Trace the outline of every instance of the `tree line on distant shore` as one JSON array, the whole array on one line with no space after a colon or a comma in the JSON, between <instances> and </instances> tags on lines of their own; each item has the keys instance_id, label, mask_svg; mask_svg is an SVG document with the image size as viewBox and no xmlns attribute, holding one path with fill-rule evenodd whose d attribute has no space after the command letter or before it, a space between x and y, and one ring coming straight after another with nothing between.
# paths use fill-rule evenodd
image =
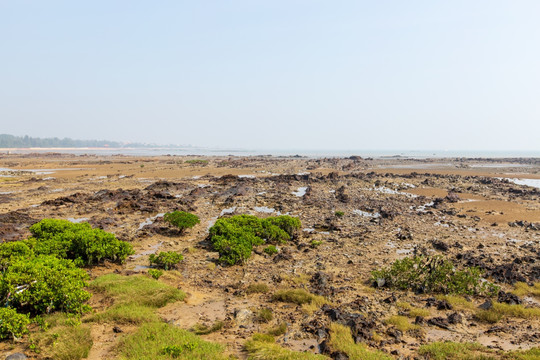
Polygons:
<instances>
[{"instance_id":1,"label":"tree line on distant shore","mask_svg":"<svg viewBox=\"0 0 540 360\"><path fill-rule=\"evenodd\" d=\"M56 137L52 138L36 138L27 136L17 136L6 134L0 134L0 148L16 148L41 147L45 148L50 147L66 148L87 147L111 147L115 148L122 147L145 147L150 145L138 143L122 143L113 141L99 140L76 140L69 138L65 138L61 139Z\"/></svg>"}]
</instances>

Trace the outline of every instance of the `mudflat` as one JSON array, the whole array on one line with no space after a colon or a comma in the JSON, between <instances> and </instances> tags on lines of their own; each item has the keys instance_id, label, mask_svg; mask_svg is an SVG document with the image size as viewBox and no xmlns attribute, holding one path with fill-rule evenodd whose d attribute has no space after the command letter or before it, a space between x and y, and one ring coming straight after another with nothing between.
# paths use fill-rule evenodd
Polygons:
<instances>
[{"instance_id":1,"label":"mudflat","mask_svg":"<svg viewBox=\"0 0 540 360\"><path fill-rule=\"evenodd\" d=\"M87 222L133 244L136 252L123 265L107 263L88 269L92 279L111 272L127 276L148 273L149 255L162 251L177 251L185 256L179 268L158 280L186 292L185 301L173 302L155 311L161 320L185 329L222 322L222 327L201 337L225 345L226 353L246 359L245 342L254 335L286 323L286 332L275 337L280 347L332 356L323 345L333 321L350 327L356 341L396 358L418 356L422 345L445 340L463 343L477 342L489 349L508 351L531 349L540 342L540 316L506 315L495 323L485 322L477 314L488 300L540 310L538 293L514 295L517 283L526 283L532 288L540 279L540 159L530 158L501 159L315 158L292 157L80 156L61 154L0 155L0 237L4 242L29 238L29 226L45 218L65 219L75 222ZM501 287L498 295L491 300L478 296L467 296L454 304L440 295L375 287L370 281L372 271L388 266L396 260L417 255L430 256L439 255L455 264L456 268L480 267L485 279ZM262 218L286 213L299 219L303 224L296 238L278 247L278 253L269 255L257 247L246 264L226 266L218 262L219 255L209 246L208 231L218 218L247 213ZM88 359L117 358L121 339L137 331L138 325L89 321L93 343ZM303 289L326 300L310 308L274 300L275 292L290 289ZM175 210L187 211L197 215L201 223L183 233L173 232L163 219L163 214ZM32 353L28 338L14 343L0 343L0 351L21 351L34 358L48 358L46 353ZM90 299L93 315L107 310L109 303L98 292ZM264 307L272 312L272 320L260 321L255 314ZM411 329L401 329L391 319L402 315ZM254 284L265 284L268 291L256 292L247 290ZM411 309L422 309L418 319Z\"/></svg>"}]
</instances>

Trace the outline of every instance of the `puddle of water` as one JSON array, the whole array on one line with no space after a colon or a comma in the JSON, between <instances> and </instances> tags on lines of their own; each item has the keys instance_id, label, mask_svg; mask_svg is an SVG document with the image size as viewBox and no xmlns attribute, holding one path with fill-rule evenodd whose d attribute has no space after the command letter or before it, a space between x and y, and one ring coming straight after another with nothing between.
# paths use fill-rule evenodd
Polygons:
<instances>
[{"instance_id":1,"label":"puddle of water","mask_svg":"<svg viewBox=\"0 0 540 360\"><path fill-rule=\"evenodd\" d=\"M308 172L301 172L296 175L301 176L310 175L310 173Z\"/></svg>"},{"instance_id":2,"label":"puddle of water","mask_svg":"<svg viewBox=\"0 0 540 360\"><path fill-rule=\"evenodd\" d=\"M308 187L300 187L296 190L298 191L293 191L292 194L298 197L302 197L306 194Z\"/></svg>"},{"instance_id":3,"label":"puddle of water","mask_svg":"<svg viewBox=\"0 0 540 360\"><path fill-rule=\"evenodd\" d=\"M224 209L221 211L220 216L222 216L226 214L231 214L235 212L237 208L236 206L233 207Z\"/></svg>"},{"instance_id":4,"label":"puddle of water","mask_svg":"<svg viewBox=\"0 0 540 360\"><path fill-rule=\"evenodd\" d=\"M12 194L15 192L13 191L8 191L6 192L0 192L0 195L7 195Z\"/></svg>"},{"instance_id":5,"label":"puddle of water","mask_svg":"<svg viewBox=\"0 0 540 360\"><path fill-rule=\"evenodd\" d=\"M329 193L334 193L337 191L335 190L329 190Z\"/></svg>"},{"instance_id":6,"label":"puddle of water","mask_svg":"<svg viewBox=\"0 0 540 360\"><path fill-rule=\"evenodd\" d=\"M67 220L73 223L79 223L84 222L90 219L88 218L84 218L86 217L80 218L73 218L69 217L71 218L67 218Z\"/></svg>"},{"instance_id":7,"label":"puddle of water","mask_svg":"<svg viewBox=\"0 0 540 360\"><path fill-rule=\"evenodd\" d=\"M136 265L134 269L132 270L136 271L140 271L143 270L150 269L150 266L140 265Z\"/></svg>"},{"instance_id":8,"label":"puddle of water","mask_svg":"<svg viewBox=\"0 0 540 360\"><path fill-rule=\"evenodd\" d=\"M304 232L312 233L316 231L315 230L314 228L304 228L303 231Z\"/></svg>"},{"instance_id":9,"label":"puddle of water","mask_svg":"<svg viewBox=\"0 0 540 360\"><path fill-rule=\"evenodd\" d=\"M55 193L65 191L65 189L54 189L48 192L52 193Z\"/></svg>"},{"instance_id":10,"label":"puddle of water","mask_svg":"<svg viewBox=\"0 0 540 360\"><path fill-rule=\"evenodd\" d=\"M400 255L404 255L412 253L413 249L398 249L397 251L396 249L396 254Z\"/></svg>"},{"instance_id":11,"label":"puddle of water","mask_svg":"<svg viewBox=\"0 0 540 360\"><path fill-rule=\"evenodd\" d=\"M267 193L267 192L264 191L262 192L257 193L257 195L263 195Z\"/></svg>"},{"instance_id":12,"label":"puddle of water","mask_svg":"<svg viewBox=\"0 0 540 360\"><path fill-rule=\"evenodd\" d=\"M271 208L264 206L260 207L254 207L254 209L256 212L267 213L273 213L277 211L273 208Z\"/></svg>"},{"instance_id":13,"label":"puddle of water","mask_svg":"<svg viewBox=\"0 0 540 360\"><path fill-rule=\"evenodd\" d=\"M364 217L371 218L378 218L380 217L380 213L377 212L375 213L366 212L361 210L353 210L353 213Z\"/></svg>"},{"instance_id":14,"label":"puddle of water","mask_svg":"<svg viewBox=\"0 0 540 360\"><path fill-rule=\"evenodd\" d=\"M145 226L153 224L153 223L157 218L165 215L165 213L160 213L155 216L147 218L147 219L140 224L137 230L140 230Z\"/></svg>"},{"instance_id":15,"label":"puddle of water","mask_svg":"<svg viewBox=\"0 0 540 360\"><path fill-rule=\"evenodd\" d=\"M507 180L511 182L519 185L523 185L533 187L540 189L540 179L525 179L511 178L507 178Z\"/></svg>"},{"instance_id":16,"label":"puddle of water","mask_svg":"<svg viewBox=\"0 0 540 360\"><path fill-rule=\"evenodd\" d=\"M433 201L430 202L425 204L421 206L417 207L417 211L420 212L424 212L428 211L426 209L427 207L431 207L435 204L434 203ZM411 207L412 210L415 207Z\"/></svg>"},{"instance_id":17,"label":"puddle of water","mask_svg":"<svg viewBox=\"0 0 540 360\"><path fill-rule=\"evenodd\" d=\"M439 222L441 221L436 221L438 222L434 223L434 226L436 226L449 227L449 225L444 223Z\"/></svg>"},{"instance_id":18,"label":"puddle of water","mask_svg":"<svg viewBox=\"0 0 540 360\"><path fill-rule=\"evenodd\" d=\"M256 177L255 175L238 175L238 178L248 178L252 179Z\"/></svg>"},{"instance_id":19,"label":"puddle of water","mask_svg":"<svg viewBox=\"0 0 540 360\"><path fill-rule=\"evenodd\" d=\"M48 177L41 179L45 181L51 180L54 180L56 178L54 177Z\"/></svg>"}]
</instances>

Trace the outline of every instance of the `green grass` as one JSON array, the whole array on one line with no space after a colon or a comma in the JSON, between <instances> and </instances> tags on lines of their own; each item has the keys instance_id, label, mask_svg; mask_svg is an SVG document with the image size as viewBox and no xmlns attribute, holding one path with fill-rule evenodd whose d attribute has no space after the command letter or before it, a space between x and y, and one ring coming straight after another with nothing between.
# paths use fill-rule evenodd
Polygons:
<instances>
[{"instance_id":1,"label":"green grass","mask_svg":"<svg viewBox=\"0 0 540 360\"><path fill-rule=\"evenodd\" d=\"M462 296L458 295L438 295L435 297L439 300L444 300L446 301L456 309L459 310L471 310L471 311L476 309L475 305L470 301L469 301Z\"/></svg>"},{"instance_id":2,"label":"green grass","mask_svg":"<svg viewBox=\"0 0 540 360\"><path fill-rule=\"evenodd\" d=\"M114 299L114 304L123 304L132 303L144 306L159 308L171 302L182 300L185 298L185 293L180 290L143 275L123 276L116 274L107 274L97 278L90 284L90 288L95 291L100 292Z\"/></svg>"},{"instance_id":3,"label":"green grass","mask_svg":"<svg viewBox=\"0 0 540 360\"><path fill-rule=\"evenodd\" d=\"M511 305L503 303L493 302L493 307L488 310L481 310L476 313L475 316L478 320L489 323L495 323L506 317L512 317L526 319L540 318L540 308L527 308L522 305Z\"/></svg>"},{"instance_id":4,"label":"green grass","mask_svg":"<svg viewBox=\"0 0 540 360\"><path fill-rule=\"evenodd\" d=\"M209 326L201 324L197 324L192 327L191 331L197 335L204 335L221 330L224 326L224 322L222 321L217 321L211 326Z\"/></svg>"},{"instance_id":5,"label":"green grass","mask_svg":"<svg viewBox=\"0 0 540 360\"><path fill-rule=\"evenodd\" d=\"M540 347L536 347L525 351L518 351L510 352L506 354L503 357L503 359L508 360L512 359L513 360L540 360Z\"/></svg>"},{"instance_id":6,"label":"green grass","mask_svg":"<svg viewBox=\"0 0 540 360\"><path fill-rule=\"evenodd\" d=\"M230 359L224 353L224 349L222 345L205 341L193 333L171 325L163 323L145 323L136 332L121 339L118 346L119 358L123 360L169 360L174 358L169 353L178 353L174 359L185 360L215 360Z\"/></svg>"},{"instance_id":7,"label":"green grass","mask_svg":"<svg viewBox=\"0 0 540 360\"><path fill-rule=\"evenodd\" d=\"M255 283L251 284L247 287L246 292L248 294L261 293L263 294L268 292L269 291L269 287L267 284L263 283Z\"/></svg>"},{"instance_id":8,"label":"green grass","mask_svg":"<svg viewBox=\"0 0 540 360\"><path fill-rule=\"evenodd\" d=\"M267 331L267 334L273 336L279 336L284 335L287 331L287 325L286 323L282 323L272 328Z\"/></svg>"},{"instance_id":9,"label":"green grass","mask_svg":"<svg viewBox=\"0 0 540 360\"><path fill-rule=\"evenodd\" d=\"M391 360L391 357L379 351L371 350L365 345L361 343L355 343L352 337L350 328L346 326L336 323L332 323L330 326L330 340L329 345L333 350L345 352L348 356L350 360Z\"/></svg>"},{"instance_id":10,"label":"green grass","mask_svg":"<svg viewBox=\"0 0 540 360\"><path fill-rule=\"evenodd\" d=\"M481 360L498 359L494 355L492 351L479 344L473 343L440 342L434 342L429 344L424 345L419 348L418 353L428 359L433 360Z\"/></svg>"},{"instance_id":11,"label":"green grass","mask_svg":"<svg viewBox=\"0 0 540 360\"><path fill-rule=\"evenodd\" d=\"M532 296L539 297L540 299L540 282L534 283L533 286L529 286L529 285L523 282L518 282L514 285L515 289L511 292L514 294L521 297L524 296Z\"/></svg>"},{"instance_id":12,"label":"green grass","mask_svg":"<svg viewBox=\"0 0 540 360\"><path fill-rule=\"evenodd\" d=\"M385 321L386 324L395 326L397 329L403 332L414 329L418 328L418 326L410 323L408 318L404 316L396 315L394 315Z\"/></svg>"},{"instance_id":13,"label":"green grass","mask_svg":"<svg viewBox=\"0 0 540 360\"><path fill-rule=\"evenodd\" d=\"M150 307L133 303L128 303L126 304L121 304L115 305L103 312L92 315L84 319L85 322L93 322L104 323L106 322L122 324L140 324L148 322L157 322L159 319L155 312L155 309Z\"/></svg>"},{"instance_id":14,"label":"green grass","mask_svg":"<svg viewBox=\"0 0 540 360\"><path fill-rule=\"evenodd\" d=\"M47 325L47 329L36 333L32 334L29 340L31 349L35 352L46 355L49 358L57 360L77 360L86 358L93 344L90 332L90 327L85 325L80 325L78 319L62 313L58 313L51 316L43 316L44 321Z\"/></svg>"},{"instance_id":15,"label":"green grass","mask_svg":"<svg viewBox=\"0 0 540 360\"><path fill-rule=\"evenodd\" d=\"M257 311L256 316L257 321L266 323L270 322L273 318L273 314L271 309L267 308L262 308Z\"/></svg>"},{"instance_id":16,"label":"green grass","mask_svg":"<svg viewBox=\"0 0 540 360\"><path fill-rule=\"evenodd\" d=\"M313 354L308 352L298 352L286 349L274 343L274 339L265 335L255 334L252 340L246 341L245 347L249 354L248 359L251 360L328 360L329 358L325 356L317 354Z\"/></svg>"},{"instance_id":17,"label":"green grass","mask_svg":"<svg viewBox=\"0 0 540 360\"><path fill-rule=\"evenodd\" d=\"M430 311L426 309L415 307L410 304L406 302L398 302L397 301L396 306L402 310L405 311L407 316L412 318L416 318L416 316L420 316L425 317L430 315Z\"/></svg>"},{"instance_id":18,"label":"green grass","mask_svg":"<svg viewBox=\"0 0 540 360\"><path fill-rule=\"evenodd\" d=\"M302 289L289 289L285 290L280 290L274 293L272 300L277 301L292 303L299 305L308 304L312 304L320 306L328 302L324 297L312 294Z\"/></svg>"}]
</instances>

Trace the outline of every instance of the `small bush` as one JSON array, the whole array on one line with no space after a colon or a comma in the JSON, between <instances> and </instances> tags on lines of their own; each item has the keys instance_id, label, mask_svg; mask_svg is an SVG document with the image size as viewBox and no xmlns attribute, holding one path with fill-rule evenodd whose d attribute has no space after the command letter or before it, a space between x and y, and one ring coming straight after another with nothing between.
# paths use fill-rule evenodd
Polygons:
<instances>
[{"instance_id":1,"label":"small bush","mask_svg":"<svg viewBox=\"0 0 540 360\"><path fill-rule=\"evenodd\" d=\"M334 213L336 217L343 217L345 213L342 211L335 211L335 213Z\"/></svg>"},{"instance_id":2,"label":"small bush","mask_svg":"<svg viewBox=\"0 0 540 360\"><path fill-rule=\"evenodd\" d=\"M386 287L403 290L409 289L417 292L426 293L432 293L482 295L494 296L498 292L499 288L492 284L481 279L481 271L477 268L468 268L464 270L457 270L451 262L439 256L428 257L419 256L400 260L396 260L389 268L373 271L371 278L372 282L376 284L382 281Z\"/></svg>"},{"instance_id":3,"label":"small bush","mask_svg":"<svg viewBox=\"0 0 540 360\"><path fill-rule=\"evenodd\" d=\"M157 254L150 254L149 259L150 265L153 265L164 270L168 270L176 268L179 263L183 260L183 255L172 251L166 252L161 252Z\"/></svg>"},{"instance_id":4,"label":"small bush","mask_svg":"<svg viewBox=\"0 0 540 360\"><path fill-rule=\"evenodd\" d=\"M31 226L30 230L33 236L24 242L32 249L36 255L51 255L59 258L63 258L75 260L79 263L89 265L96 264L107 260L115 262L123 263L128 256L134 253L132 245L126 242L118 240L115 236L100 229L92 229L88 223L72 223L66 220L50 219L45 219Z\"/></svg>"},{"instance_id":5,"label":"small bush","mask_svg":"<svg viewBox=\"0 0 540 360\"><path fill-rule=\"evenodd\" d=\"M83 289L87 284L88 276L85 271L76 267L71 260L60 259L50 256L39 256L32 259L19 259L14 261L2 275L0 279L0 298L3 304L8 304L22 313L29 313L34 315L53 312L58 310L77 313L86 311L90 308L84 304L92 295Z\"/></svg>"},{"instance_id":6,"label":"small bush","mask_svg":"<svg viewBox=\"0 0 540 360\"><path fill-rule=\"evenodd\" d=\"M29 316L24 314L18 314L15 309L9 308L0 308L0 340L7 339L15 339L19 338L23 335L28 332L27 327L30 322Z\"/></svg>"},{"instance_id":7,"label":"small bush","mask_svg":"<svg viewBox=\"0 0 540 360\"><path fill-rule=\"evenodd\" d=\"M148 272L149 275L153 278L157 280L163 275L163 271L155 269L149 269Z\"/></svg>"},{"instance_id":8,"label":"small bush","mask_svg":"<svg viewBox=\"0 0 540 360\"><path fill-rule=\"evenodd\" d=\"M279 252L278 251L277 248L273 245L268 245L264 250L265 253L271 256L272 255L273 255Z\"/></svg>"},{"instance_id":9,"label":"small bush","mask_svg":"<svg viewBox=\"0 0 540 360\"><path fill-rule=\"evenodd\" d=\"M190 160L186 160L185 163L193 165L206 165L210 162L208 160L198 159L194 159Z\"/></svg>"},{"instance_id":10,"label":"small bush","mask_svg":"<svg viewBox=\"0 0 540 360\"><path fill-rule=\"evenodd\" d=\"M191 228L200 223L200 220L198 216L187 212L181 211L173 211L175 212L168 213L164 215L164 220L174 226L180 229L180 231L184 231L186 229Z\"/></svg>"},{"instance_id":11,"label":"small bush","mask_svg":"<svg viewBox=\"0 0 540 360\"><path fill-rule=\"evenodd\" d=\"M214 225L210 229L210 240L215 251L219 252L221 262L231 265L244 263L251 255L253 246L260 245L264 243L284 243L292 238L300 227L300 221L296 218L286 216L270 217L263 220L251 215L237 215L228 218L218 219Z\"/></svg>"},{"instance_id":12,"label":"small bush","mask_svg":"<svg viewBox=\"0 0 540 360\"><path fill-rule=\"evenodd\" d=\"M12 242L8 242L0 243L0 271L6 270L9 265L16 259L20 258L24 258L28 259L34 256L34 253L27 244L21 241L16 241Z\"/></svg>"},{"instance_id":13,"label":"small bush","mask_svg":"<svg viewBox=\"0 0 540 360\"><path fill-rule=\"evenodd\" d=\"M247 287L246 292L247 294L260 293L267 293L269 290L269 288L267 284L263 283L253 283L255 284L251 284Z\"/></svg>"},{"instance_id":14,"label":"small bush","mask_svg":"<svg viewBox=\"0 0 540 360\"><path fill-rule=\"evenodd\" d=\"M310 244L310 245L312 248L316 248L322 244L322 241L318 240L312 240Z\"/></svg>"}]
</instances>

